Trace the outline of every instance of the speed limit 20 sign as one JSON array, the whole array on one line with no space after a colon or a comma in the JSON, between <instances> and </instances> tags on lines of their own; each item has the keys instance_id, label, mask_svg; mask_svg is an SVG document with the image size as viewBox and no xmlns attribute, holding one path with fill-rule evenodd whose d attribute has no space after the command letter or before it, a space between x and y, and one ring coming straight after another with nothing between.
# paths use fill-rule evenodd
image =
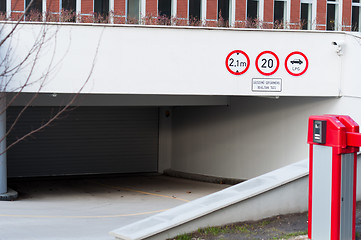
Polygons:
<instances>
[{"instance_id":1,"label":"speed limit 20 sign","mask_svg":"<svg viewBox=\"0 0 361 240\"><path fill-rule=\"evenodd\" d=\"M255 63L257 71L263 75L268 76L274 74L278 69L280 64L278 56L273 52L271 51L263 51L265 52L261 52L257 57Z\"/></svg>"}]
</instances>

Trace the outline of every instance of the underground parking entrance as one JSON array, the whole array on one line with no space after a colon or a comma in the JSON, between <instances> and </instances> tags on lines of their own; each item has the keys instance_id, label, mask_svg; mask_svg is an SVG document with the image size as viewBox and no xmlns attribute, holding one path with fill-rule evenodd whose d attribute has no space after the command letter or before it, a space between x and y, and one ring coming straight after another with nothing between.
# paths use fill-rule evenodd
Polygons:
<instances>
[{"instance_id":1,"label":"underground parking entrance","mask_svg":"<svg viewBox=\"0 0 361 240\"><path fill-rule=\"evenodd\" d=\"M112 229L128 224L220 190L230 186L225 184L215 184L172 177L159 174L159 107L79 106L66 112L43 131L39 131L15 145L7 152L8 174L8 186L19 192L19 197L16 201L0 202L1 236L7 239L114 239L107 233ZM57 111L59 107L49 106L38 106L27 108L7 138L8 145L40 125ZM7 127L8 130L23 108L21 105L7 108Z\"/></svg>"}]
</instances>

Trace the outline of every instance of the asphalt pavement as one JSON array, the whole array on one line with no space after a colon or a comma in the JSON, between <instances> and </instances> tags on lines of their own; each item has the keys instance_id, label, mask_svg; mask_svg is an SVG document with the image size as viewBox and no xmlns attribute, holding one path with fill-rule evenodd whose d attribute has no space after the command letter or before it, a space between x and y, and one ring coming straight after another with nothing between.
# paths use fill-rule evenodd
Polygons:
<instances>
[{"instance_id":1,"label":"asphalt pavement","mask_svg":"<svg viewBox=\"0 0 361 240\"><path fill-rule=\"evenodd\" d=\"M80 240L84 239L91 240L107 240L114 239L107 232L145 218L149 216L223 189L229 186L195 181L158 175L142 175L143 176L108 177L96 178L92 177L57 179L48 178L44 179L31 179L11 181L9 185L20 193L18 200L9 202L5 201L0 202L0 240L47 240L51 239L68 240L73 239Z\"/></svg>"}]
</instances>

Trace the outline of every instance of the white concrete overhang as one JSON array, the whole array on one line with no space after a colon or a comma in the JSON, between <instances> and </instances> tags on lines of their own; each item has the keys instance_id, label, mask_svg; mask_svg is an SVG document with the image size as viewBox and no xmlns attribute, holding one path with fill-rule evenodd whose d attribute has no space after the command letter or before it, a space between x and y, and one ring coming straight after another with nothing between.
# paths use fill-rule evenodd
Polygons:
<instances>
[{"instance_id":1,"label":"white concrete overhang","mask_svg":"<svg viewBox=\"0 0 361 240\"><path fill-rule=\"evenodd\" d=\"M21 23L10 40L0 50L2 56L9 52L9 66L15 65L21 61L35 44L43 40L40 36L45 36L40 48L28 58L28 63L20 68L15 75L4 79L9 82L4 91L11 92L21 91L25 93L70 94L79 92L86 94L181 96L306 96L337 97L345 95L359 95L355 90L356 78L359 70L351 65L357 63L361 50L359 36L344 32L248 29L160 26L57 23ZM3 22L2 36L13 28L13 23ZM242 56L236 66L237 56L229 53L240 50ZM302 70L291 70L292 65L300 65ZM24 89L19 89L29 77L27 85ZM239 70L245 72L240 75L231 74ZM305 57L308 63L306 67Z\"/></svg>"}]
</instances>

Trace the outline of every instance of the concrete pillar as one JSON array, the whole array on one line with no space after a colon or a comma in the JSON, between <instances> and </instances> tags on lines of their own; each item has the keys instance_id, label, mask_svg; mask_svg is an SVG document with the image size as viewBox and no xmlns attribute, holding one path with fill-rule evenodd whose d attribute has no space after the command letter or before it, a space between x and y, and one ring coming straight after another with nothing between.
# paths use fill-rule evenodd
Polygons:
<instances>
[{"instance_id":1,"label":"concrete pillar","mask_svg":"<svg viewBox=\"0 0 361 240\"><path fill-rule=\"evenodd\" d=\"M10 201L14 200L18 197L18 193L15 191L7 187L7 168L6 139L6 94L4 93L0 93L0 139L4 139L0 142L0 153L4 153L0 155L0 201Z\"/></svg>"},{"instance_id":2,"label":"concrete pillar","mask_svg":"<svg viewBox=\"0 0 361 240\"><path fill-rule=\"evenodd\" d=\"M3 194L7 192L7 174L6 155L6 151L5 153L6 147L6 137L4 137L6 134L6 98L5 94L0 94L0 139L4 139L0 142L0 153L4 153L0 155L0 194Z\"/></svg>"}]
</instances>

